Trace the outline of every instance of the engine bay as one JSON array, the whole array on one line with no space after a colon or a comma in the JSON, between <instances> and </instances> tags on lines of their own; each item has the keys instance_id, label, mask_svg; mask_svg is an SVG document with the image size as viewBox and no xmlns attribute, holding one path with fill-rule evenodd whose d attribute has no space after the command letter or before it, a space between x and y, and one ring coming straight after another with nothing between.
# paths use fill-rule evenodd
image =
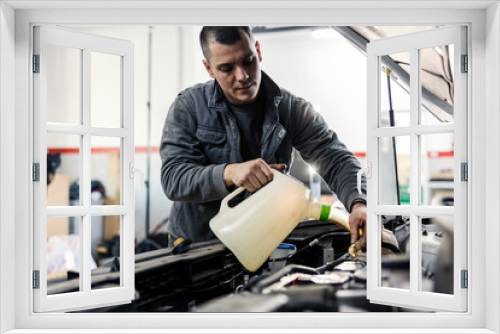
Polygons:
<instances>
[{"instance_id":1,"label":"engine bay","mask_svg":"<svg viewBox=\"0 0 500 334\"><path fill-rule=\"evenodd\" d=\"M367 298L367 272L366 253L360 253L353 259L348 252L350 237L349 233L337 226L323 221L310 220L301 222L282 244L281 253L274 254L255 272L248 272L227 248L217 240L188 244L183 247L169 248L142 253L135 256L135 278L136 298L131 303L88 310L82 312L303 312L405 312L414 310L371 303ZM404 289L409 289L409 257L406 251L409 238L409 221L399 217L385 221L385 227L392 230L398 241L401 249L383 249L381 285ZM429 291L435 291L441 282L449 281L449 274L441 269L439 253L452 251L452 247L441 247L447 239L445 234L430 220L423 227L425 232L422 239L425 256L422 263L422 281ZM115 287L120 283L120 259L116 257L106 265L92 271L92 289ZM49 282L48 294L64 293L78 290L78 273L68 273L67 281Z\"/></svg>"}]
</instances>

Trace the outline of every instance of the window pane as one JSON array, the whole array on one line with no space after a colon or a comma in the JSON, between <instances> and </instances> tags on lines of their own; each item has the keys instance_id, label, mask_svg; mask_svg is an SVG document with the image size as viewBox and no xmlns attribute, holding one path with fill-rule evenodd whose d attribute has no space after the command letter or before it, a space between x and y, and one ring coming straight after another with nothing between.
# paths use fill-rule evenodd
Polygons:
<instances>
[{"instance_id":1,"label":"window pane","mask_svg":"<svg viewBox=\"0 0 500 334\"><path fill-rule=\"evenodd\" d=\"M389 218L388 214L381 217L386 227L394 228L393 234L386 232L382 233L379 237L381 244L381 261L380 265L381 271L379 286L388 287L409 290L410 286L410 268L409 243L410 237L409 220L409 216L398 216ZM398 251L391 245L395 245L394 238L398 237L399 248L403 254L398 254Z\"/></svg>"},{"instance_id":2,"label":"window pane","mask_svg":"<svg viewBox=\"0 0 500 334\"><path fill-rule=\"evenodd\" d=\"M81 120L82 90L82 50L54 45L47 45L47 122L76 124L80 124Z\"/></svg>"},{"instance_id":3,"label":"window pane","mask_svg":"<svg viewBox=\"0 0 500 334\"><path fill-rule=\"evenodd\" d=\"M47 217L47 251L46 255L47 275L47 295L82 291L81 289L79 274L80 270L80 229L81 217ZM69 281L67 285L62 286L54 283Z\"/></svg>"},{"instance_id":4,"label":"window pane","mask_svg":"<svg viewBox=\"0 0 500 334\"><path fill-rule=\"evenodd\" d=\"M92 182L91 186L93 205L121 205L121 199L121 138L112 137L91 136L91 174Z\"/></svg>"},{"instance_id":5,"label":"window pane","mask_svg":"<svg viewBox=\"0 0 500 334\"><path fill-rule=\"evenodd\" d=\"M420 291L433 292L447 294L453 294L454 278L453 267L453 242L454 220L454 216L443 216L439 217L420 217L421 227L420 245L422 264L422 278L420 286Z\"/></svg>"},{"instance_id":6,"label":"window pane","mask_svg":"<svg viewBox=\"0 0 500 334\"><path fill-rule=\"evenodd\" d=\"M421 84L422 102L420 120L420 124L439 124L445 122L453 122L454 112L454 50L454 45L446 45L437 47L429 48L420 50L421 66Z\"/></svg>"},{"instance_id":7,"label":"window pane","mask_svg":"<svg viewBox=\"0 0 500 334\"><path fill-rule=\"evenodd\" d=\"M392 61L398 64L402 68L403 72L399 73L392 71L395 66L387 65L382 65L380 76L380 127L403 126L410 126L410 100L409 89L410 85L409 81L410 75L410 51L401 53L388 55ZM388 77L387 69L390 69Z\"/></svg>"},{"instance_id":8,"label":"window pane","mask_svg":"<svg viewBox=\"0 0 500 334\"><path fill-rule=\"evenodd\" d=\"M453 206L454 202L454 137L452 133L443 133L445 134L420 135L421 157L421 184L423 191L423 197L420 204L434 206Z\"/></svg>"},{"instance_id":9,"label":"window pane","mask_svg":"<svg viewBox=\"0 0 500 334\"><path fill-rule=\"evenodd\" d=\"M91 226L91 249L92 257L98 266L92 268L92 290L116 287L121 286L120 273L121 245L121 216L117 215L111 216L93 216ZM116 272L115 276L106 276L106 279L102 279L100 275Z\"/></svg>"},{"instance_id":10,"label":"window pane","mask_svg":"<svg viewBox=\"0 0 500 334\"><path fill-rule=\"evenodd\" d=\"M80 148L81 136L55 133L48 133L47 136L47 206L57 206L80 205L80 197L78 183L80 176L81 165L80 158Z\"/></svg>"},{"instance_id":11,"label":"window pane","mask_svg":"<svg viewBox=\"0 0 500 334\"><path fill-rule=\"evenodd\" d=\"M410 136L400 136L398 137L383 137L379 138L379 175L380 189L379 200L381 205L410 205L409 193L410 179Z\"/></svg>"},{"instance_id":12,"label":"window pane","mask_svg":"<svg viewBox=\"0 0 500 334\"><path fill-rule=\"evenodd\" d=\"M96 52L91 52L91 126L112 127L117 128L121 126L121 56L105 54Z\"/></svg>"}]
</instances>

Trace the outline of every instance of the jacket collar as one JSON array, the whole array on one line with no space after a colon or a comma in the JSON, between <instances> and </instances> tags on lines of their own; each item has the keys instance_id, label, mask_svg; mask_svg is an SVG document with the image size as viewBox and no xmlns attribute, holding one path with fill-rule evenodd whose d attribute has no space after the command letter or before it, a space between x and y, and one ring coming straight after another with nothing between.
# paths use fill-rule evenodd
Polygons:
<instances>
[{"instance_id":1,"label":"jacket collar","mask_svg":"<svg viewBox=\"0 0 500 334\"><path fill-rule=\"evenodd\" d=\"M262 74L261 85L260 89L264 89L264 94L267 100L272 102L277 107L282 98L281 90L277 84L263 71L261 71ZM208 108L227 109L226 99L224 95L220 86L216 80L214 80L209 83L213 86L211 88L212 92L209 99L208 104Z\"/></svg>"}]
</instances>

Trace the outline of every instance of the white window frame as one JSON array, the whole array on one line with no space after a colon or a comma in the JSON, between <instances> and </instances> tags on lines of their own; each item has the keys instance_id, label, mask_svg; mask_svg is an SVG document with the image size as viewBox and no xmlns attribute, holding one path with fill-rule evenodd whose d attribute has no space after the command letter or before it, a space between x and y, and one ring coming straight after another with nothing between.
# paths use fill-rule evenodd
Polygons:
<instances>
[{"instance_id":1,"label":"white window frame","mask_svg":"<svg viewBox=\"0 0 500 334\"><path fill-rule=\"evenodd\" d=\"M39 72L33 75L34 89L34 162L39 164L39 182L33 183L34 207L34 269L39 272L39 288L34 290L34 311L39 312L70 311L127 303L134 299L134 278L135 198L133 177L134 147L134 62L134 45L128 41L86 33L70 29L42 25L34 27L34 54L39 55ZM81 97L80 124L47 123L48 45L62 46L81 51ZM80 283L79 292L51 295L47 295L46 251L47 247L47 217L71 217L79 217ZM61 133L81 136L79 165L81 186L80 191L80 201L79 206L47 207L47 133ZM113 55L120 58L120 123L117 129L91 126L91 52ZM91 290L91 216L120 216L120 287L95 290ZM120 187L121 193L119 205L91 205L91 136L105 136L118 138L120 142Z\"/></svg>"},{"instance_id":2,"label":"white window frame","mask_svg":"<svg viewBox=\"0 0 500 334\"><path fill-rule=\"evenodd\" d=\"M309 332L335 332L354 327L366 333L409 333L408 327L420 328L420 332L455 333L462 327L464 333L491 333L500 331L499 312L499 265L497 256L487 268L484 259L485 251L499 253L499 230L497 224L486 223L485 201L489 206L488 219L496 222L500 221L498 163L500 138L498 134L500 99L500 71L498 61L500 46L500 12L496 1L478 2L444 2L440 1L405 4L399 2L393 6L402 6L413 10L395 9L385 1L370 2L370 9L363 9L364 2L341 2L321 3L301 1L290 4L275 2L272 9L262 2L224 3L224 10L215 2L197 3L195 10L190 2L165 2L162 9L137 11L124 9L108 11L88 9L61 9L56 6L69 6L60 2L24 2L8 1L1 4L0 24L10 30L0 29L2 51L8 55L0 58L2 73L0 90L3 106L15 106L15 119L10 118L12 111L1 108L2 130L9 125L15 128L15 148L10 148L12 140L8 131L0 132L1 157L15 158L15 182L9 180L14 165L2 160L0 180L16 188L15 212L5 210L11 202L6 199L9 195L2 186L2 198L0 204L2 209L0 262L2 273L0 284L2 330L13 330L17 333L37 333L35 329L46 328L58 329L67 334L70 328L90 328L88 332L99 333L115 328L127 328L129 333L143 333L146 328L163 328L162 332L180 332L180 328L191 328L190 332L206 332L207 327L211 333L236 332L235 328L267 328L267 332L291 332L280 328L289 327L297 329L310 328ZM470 202L469 219L475 227L473 234L470 229L469 289L470 311L459 315L446 313L432 314L255 314L245 315L209 314L169 314L165 315L147 314L61 314L41 315L33 314L29 256L33 240L31 236L32 203L26 200L32 190L30 178L31 162L32 107L29 103L31 94L30 61L31 31L33 24L102 24L104 21L113 24L232 24L244 22L254 25L276 24L333 25L375 25L466 24L469 28L470 54L469 99L469 130L472 135L468 145L471 153L469 171L471 180L469 194ZM81 2L79 7L106 6L106 2L90 2ZM13 31L15 31L15 61L13 55ZM491 179L485 183L485 171L490 172ZM33 6L34 10L20 10L23 6ZM4 69L16 66L15 74ZM9 84L9 79L16 82L16 90ZM40 10L55 5L57 10ZM4 218L14 218L15 226L9 221ZM135 331L129 329L139 326L143 329ZM13 257L9 249L16 249ZM486 140L485 132L492 136ZM485 151L492 155L486 159ZM144 8L152 5L144 2ZM9 4L19 9L14 11Z\"/></svg>"},{"instance_id":3,"label":"white window frame","mask_svg":"<svg viewBox=\"0 0 500 334\"><path fill-rule=\"evenodd\" d=\"M442 310L464 312L467 308L467 290L461 288L460 272L467 269L466 225L467 219L467 182L461 180L460 163L467 163L467 129L465 120L467 115L467 74L461 72L461 55L467 55L466 28L462 26L452 26L409 34L380 39L370 43L367 48L368 84L368 136L367 159L371 176L368 180L368 206L367 210L368 222L368 255L367 296L371 302L427 310ZM454 122L445 124L429 125L421 124L421 105L421 49L454 44L455 50L453 62L454 68ZM419 217L423 216L453 216L453 240L455 247L452 255L454 267L453 294L442 294L420 291L421 271L421 232ZM454 133L454 207L433 207L420 205L421 171L421 135ZM380 286L381 266L382 261L380 243L380 215L397 215L410 217L410 251L409 290ZM384 127L380 122L381 112L380 89L382 72L382 57L408 51L411 59L410 102L411 106L409 126ZM380 180L380 139L406 135L410 140L410 205L382 205L380 196L384 190Z\"/></svg>"}]
</instances>

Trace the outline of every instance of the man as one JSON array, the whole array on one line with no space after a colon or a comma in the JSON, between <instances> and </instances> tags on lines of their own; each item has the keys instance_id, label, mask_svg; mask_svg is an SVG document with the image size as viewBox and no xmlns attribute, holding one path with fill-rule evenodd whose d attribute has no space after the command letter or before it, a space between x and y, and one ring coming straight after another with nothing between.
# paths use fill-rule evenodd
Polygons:
<instances>
[{"instance_id":1,"label":"man","mask_svg":"<svg viewBox=\"0 0 500 334\"><path fill-rule=\"evenodd\" d=\"M236 187L245 187L248 191L253 192L272 180L272 168L285 172L289 171L293 148L299 151L305 161L312 164L350 212L351 244L358 240L358 230L366 225L366 196L357 192L357 173L360 168L359 162L337 137L310 103L277 86L261 69L262 54L259 42L255 40L249 27L204 27L200 34L200 42L205 59L203 63L208 73L214 80L188 88L179 94L170 108L165 124L160 150L162 161L162 185L165 193L170 200L174 201L168 228L172 241L180 237L194 241L202 241L216 237L209 228L209 222L219 210L221 199ZM366 246L366 232L362 244ZM366 186L363 179L363 189L366 194Z\"/></svg>"}]
</instances>

